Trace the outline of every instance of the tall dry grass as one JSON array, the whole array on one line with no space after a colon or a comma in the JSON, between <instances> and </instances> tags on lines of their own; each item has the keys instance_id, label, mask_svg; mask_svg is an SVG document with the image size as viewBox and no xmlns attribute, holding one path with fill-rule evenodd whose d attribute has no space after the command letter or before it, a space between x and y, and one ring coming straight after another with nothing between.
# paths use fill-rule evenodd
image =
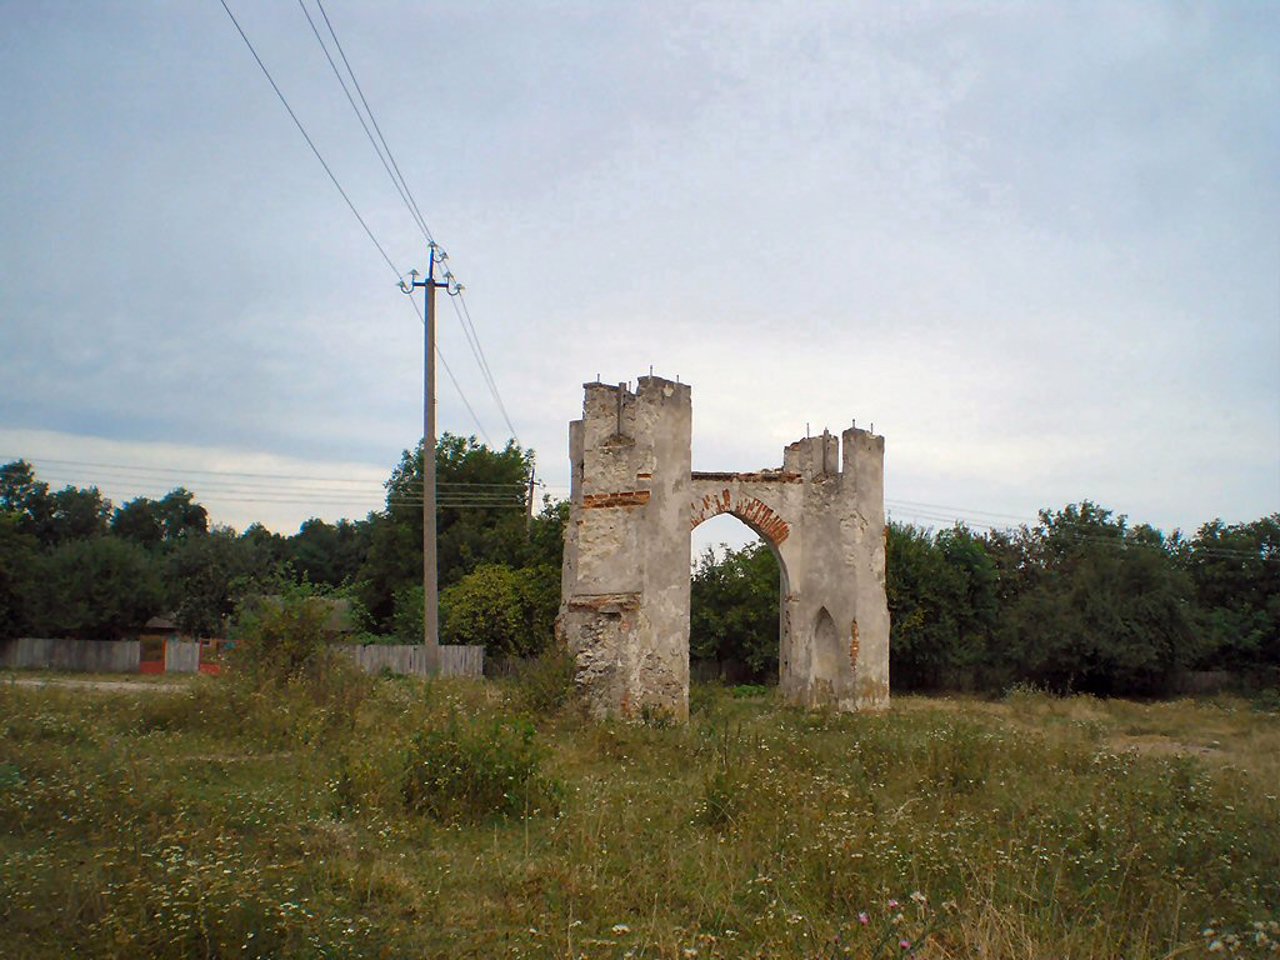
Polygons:
<instances>
[{"instance_id":1,"label":"tall dry grass","mask_svg":"<svg viewBox=\"0 0 1280 960\"><path fill-rule=\"evenodd\" d=\"M145 697L0 685L0 938L6 957L167 957L827 957L1156 958L1205 955L1270 956L1280 902L1279 719L1238 700L1141 704L1016 692L1001 703L901 698L887 714L844 716L789 710L766 692L698 688L688 726L589 724L553 690L554 664L522 685L382 680L353 694L340 676L261 689L203 679L181 693Z\"/></svg>"}]
</instances>

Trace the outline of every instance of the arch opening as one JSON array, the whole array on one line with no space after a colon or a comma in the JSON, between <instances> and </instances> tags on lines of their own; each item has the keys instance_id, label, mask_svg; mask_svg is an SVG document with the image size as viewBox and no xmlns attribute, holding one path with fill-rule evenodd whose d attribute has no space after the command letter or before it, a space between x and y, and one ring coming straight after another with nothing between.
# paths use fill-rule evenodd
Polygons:
<instances>
[{"instance_id":1,"label":"arch opening","mask_svg":"<svg viewBox=\"0 0 1280 960\"><path fill-rule=\"evenodd\" d=\"M828 679L840 676L842 652L838 629L830 612L823 605L814 618L812 642L810 646L812 662L809 672L812 677Z\"/></svg>"},{"instance_id":2,"label":"arch opening","mask_svg":"<svg viewBox=\"0 0 1280 960\"><path fill-rule=\"evenodd\" d=\"M786 565L776 545L751 524L732 513L721 513L700 524L692 543L690 563L689 648L691 678L702 681L715 680L737 684L777 684L785 642L785 598L788 588Z\"/></svg>"}]
</instances>

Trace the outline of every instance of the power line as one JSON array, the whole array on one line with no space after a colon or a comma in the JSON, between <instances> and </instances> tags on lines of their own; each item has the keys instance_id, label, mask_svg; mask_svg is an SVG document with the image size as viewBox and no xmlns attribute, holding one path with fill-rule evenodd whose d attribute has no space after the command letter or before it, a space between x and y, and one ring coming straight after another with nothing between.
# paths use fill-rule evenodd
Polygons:
<instances>
[{"instance_id":1,"label":"power line","mask_svg":"<svg viewBox=\"0 0 1280 960\"><path fill-rule=\"evenodd\" d=\"M190 482L213 500L235 502L345 504L362 495L375 496L388 505L421 505L422 480L409 479L384 493L369 482L346 478L317 477L295 474L216 470L188 467L163 467L32 457L42 468L42 479L70 484L82 483L74 468L97 470L105 475L104 482L89 484L105 496L121 500L134 496L137 486L146 484L186 486ZM438 483L442 506L511 506L527 504L526 481L482 482L444 480ZM900 514L920 520L962 525L989 531L1017 530L965 515L981 513L1009 517L1017 516L957 507L955 513L889 507L890 520ZM1058 522L1055 529L1068 542L1096 544L1121 548L1165 550L1163 545L1138 542L1126 535L1132 528L1113 536L1099 536L1087 532L1094 528L1084 523ZM1196 556L1227 560L1276 562L1280 559L1252 551L1207 545L1195 546L1192 539L1183 540ZM122 484L134 484L134 490L126 491ZM536 486L545 489L547 484L540 482ZM886 503L911 503L897 500Z\"/></svg>"},{"instance_id":2,"label":"power line","mask_svg":"<svg viewBox=\"0 0 1280 960\"><path fill-rule=\"evenodd\" d=\"M290 505L308 505L314 507L352 507L353 495L317 494L313 492L294 492L287 489L265 492L231 491L206 491L202 499L219 503L236 503ZM486 509L525 508L528 502L524 493L518 489L505 494L470 493L454 489L445 489L439 494L437 506L454 509ZM136 489L128 489L110 483L92 487L110 503L127 503L135 499ZM368 512L375 512L382 507L422 507L423 497L406 494L377 499L378 506L372 506Z\"/></svg>"},{"instance_id":3,"label":"power line","mask_svg":"<svg viewBox=\"0 0 1280 960\"><path fill-rule=\"evenodd\" d=\"M225 494L293 494L318 497L345 498L359 497L363 495L384 496L385 485L368 483L344 489L294 482L282 484L258 481L214 478L198 481L199 492L219 496ZM524 495L529 484L524 481L501 483L475 483L463 481L442 481L436 485L443 493L494 496ZM146 485L153 489L175 482L170 478L130 476L128 471L109 471L100 480L79 489L102 488L123 489L125 485ZM411 481L394 485L390 492L390 496L411 495L422 492L422 481ZM74 486L82 475L54 470L44 474L49 481ZM180 483L178 487L192 494L197 492Z\"/></svg>"},{"instance_id":4,"label":"power line","mask_svg":"<svg viewBox=\"0 0 1280 960\"><path fill-rule=\"evenodd\" d=\"M999 518L1016 520L1022 522L1033 522L1031 518L1021 515L994 512L975 509L927 503L916 501L885 498L886 505L891 503L911 507L922 507L930 510L945 511L955 510L970 514L974 514Z\"/></svg>"},{"instance_id":5,"label":"power line","mask_svg":"<svg viewBox=\"0 0 1280 960\"><path fill-rule=\"evenodd\" d=\"M363 114L357 105L342 74L330 53L328 48L303 0L297 0L309 25L364 132L403 203L425 238L430 241L430 233L415 206L411 204L404 187L398 179L382 149L375 138ZM330 33L334 34L330 24ZM337 39L333 34L336 45Z\"/></svg>"},{"instance_id":6,"label":"power line","mask_svg":"<svg viewBox=\"0 0 1280 960\"><path fill-rule=\"evenodd\" d=\"M434 242L434 238L406 181L384 136L360 84L353 70L321 0L316 0L317 6L321 13L360 98L396 174L399 178L417 221L429 242Z\"/></svg>"},{"instance_id":7,"label":"power line","mask_svg":"<svg viewBox=\"0 0 1280 960\"><path fill-rule=\"evenodd\" d=\"M346 478L324 478L293 474L258 473L254 472L216 470L184 467L155 467L143 465L130 465L68 460L40 457L31 457L32 461L59 465L121 471L148 473L201 474L232 477L245 477L310 481L332 483L357 483L362 482Z\"/></svg>"},{"instance_id":8,"label":"power line","mask_svg":"<svg viewBox=\"0 0 1280 960\"><path fill-rule=\"evenodd\" d=\"M339 54L382 145L382 149L375 143L341 76L313 24L313 28L340 83L380 159L385 155L394 171L387 170L402 199L426 239L434 244L434 238L385 137L347 56L321 0L316 0L316 4L322 15ZM505 407L459 284L456 288L454 308L482 375L499 408L513 439L519 444L519 437ZM440 249L441 259L447 261L448 253ZM454 275L446 270L445 279L451 281ZM307 14L303 0L298 1ZM306 19L311 23L309 12Z\"/></svg>"},{"instance_id":9,"label":"power line","mask_svg":"<svg viewBox=\"0 0 1280 960\"><path fill-rule=\"evenodd\" d=\"M513 439L520 445L518 434L506 409L486 358L466 301L460 288L455 297L450 298L456 301L454 307L472 348L478 365ZM461 310L457 307L460 302Z\"/></svg>"},{"instance_id":10,"label":"power line","mask_svg":"<svg viewBox=\"0 0 1280 960\"><path fill-rule=\"evenodd\" d=\"M268 81L315 156L377 250L389 267L399 279L404 274L396 267L332 171L274 79L227 4L225 0L220 0L221 4Z\"/></svg>"},{"instance_id":11,"label":"power line","mask_svg":"<svg viewBox=\"0 0 1280 960\"><path fill-rule=\"evenodd\" d=\"M319 477L300 474L252 472L246 471L220 470L180 466L155 466L135 464L121 464L38 457L14 458L5 462L15 462L19 459L40 464L50 464L60 467L90 468L119 474L166 474L182 476L194 474L223 478L301 481L305 483L343 484L367 486L368 482L347 477ZM496 482L441 481L441 486L496 487L523 487L525 481L512 481Z\"/></svg>"},{"instance_id":12,"label":"power line","mask_svg":"<svg viewBox=\"0 0 1280 960\"><path fill-rule=\"evenodd\" d=\"M339 41L322 3L317 3L340 55L386 153L386 158L369 130L303 1L298 1L351 106L411 216L429 242L433 242L432 235L388 145ZM399 279L403 276L374 234L331 169L227 4L225 0L220 0L221 4L268 81L315 156L386 263ZM442 352L437 347L437 353L449 379L486 442L492 447L492 441ZM496 387L485 365L480 360L486 379L497 397ZM499 406L510 428L510 421L498 397Z\"/></svg>"},{"instance_id":13,"label":"power line","mask_svg":"<svg viewBox=\"0 0 1280 960\"><path fill-rule=\"evenodd\" d=\"M436 354L453 386L480 433L484 438L488 446L493 447L492 441L453 372L438 344L435 347ZM425 325L425 319L418 309L411 293L408 302L416 317L419 324Z\"/></svg>"},{"instance_id":14,"label":"power line","mask_svg":"<svg viewBox=\"0 0 1280 960\"><path fill-rule=\"evenodd\" d=\"M363 130L411 217L427 241L439 249L385 136L342 45L322 0L314 0L364 109L360 110L303 0L297 0L327 60ZM519 437L503 401L485 354L460 285L453 282L453 274L446 270L445 278L454 288L450 291L462 304L453 303L465 336L488 389L493 397L513 439L519 444ZM453 371L436 348L447 373L481 432L488 441L488 436L462 390ZM448 254L440 249L441 261L448 260ZM376 141L369 127L370 122L377 135ZM366 113L369 123L365 122Z\"/></svg>"}]
</instances>

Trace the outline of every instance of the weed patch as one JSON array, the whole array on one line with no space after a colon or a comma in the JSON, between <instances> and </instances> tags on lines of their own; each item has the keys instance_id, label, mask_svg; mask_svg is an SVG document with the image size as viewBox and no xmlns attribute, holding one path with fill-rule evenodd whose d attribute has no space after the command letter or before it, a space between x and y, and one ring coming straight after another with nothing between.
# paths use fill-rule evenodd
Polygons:
<instances>
[{"instance_id":1,"label":"weed patch","mask_svg":"<svg viewBox=\"0 0 1280 960\"><path fill-rule=\"evenodd\" d=\"M1242 701L1137 704L1021 693L1002 703L906 698L880 716L807 713L720 686L695 688L689 724L589 723L550 697L535 727L520 682L373 680L358 698L335 693L320 672L268 684L207 680L160 698L85 691L0 687L0 942L17 958L152 956L281 957L401 956L746 957L1069 957L1108 960L1206 956L1267 957L1280 904L1280 802L1276 798L1280 721ZM1216 744L1210 752L1115 749L1134 728L1174 744Z\"/></svg>"},{"instance_id":2,"label":"weed patch","mask_svg":"<svg viewBox=\"0 0 1280 960\"><path fill-rule=\"evenodd\" d=\"M536 730L530 722L516 718L463 719L454 711L442 726L412 734L405 751L399 789L406 809L412 813L425 814L441 821L480 821L497 816L503 817L536 815L554 807L556 787L540 773L541 751L535 743Z\"/></svg>"}]
</instances>

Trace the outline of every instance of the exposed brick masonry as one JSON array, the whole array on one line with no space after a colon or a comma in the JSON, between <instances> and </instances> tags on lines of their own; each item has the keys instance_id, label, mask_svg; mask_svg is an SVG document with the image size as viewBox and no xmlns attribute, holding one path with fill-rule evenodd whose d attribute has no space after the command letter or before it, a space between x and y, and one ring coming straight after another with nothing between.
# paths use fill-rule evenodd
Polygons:
<instances>
[{"instance_id":1,"label":"exposed brick masonry","mask_svg":"<svg viewBox=\"0 0 1280 960\"><path fill-rule=\"evenodd\" d=\"M720 495L708 494L692 504L691 517L691 529L714 516L724 513L729 513L740 518L776 546L786 540L790 533L790 526L766 504L754 497L745 497L734 498L731 489L726 487ZM742 475L728 475L736 477Z\"/></svg>"},{"instance_id":2,"label":"exposed brick masonry","mask_svg":"<svg viewBox=\"0 0 1280 960\"><path fill-rule=\"evenodd\" d=\"M627 507L642 506L649 502L651 494L646 489L636 491L627 491L599 494L589 494L583 496L583 509L592 509L614 507Z\"/></svg>"}]
</instances>

